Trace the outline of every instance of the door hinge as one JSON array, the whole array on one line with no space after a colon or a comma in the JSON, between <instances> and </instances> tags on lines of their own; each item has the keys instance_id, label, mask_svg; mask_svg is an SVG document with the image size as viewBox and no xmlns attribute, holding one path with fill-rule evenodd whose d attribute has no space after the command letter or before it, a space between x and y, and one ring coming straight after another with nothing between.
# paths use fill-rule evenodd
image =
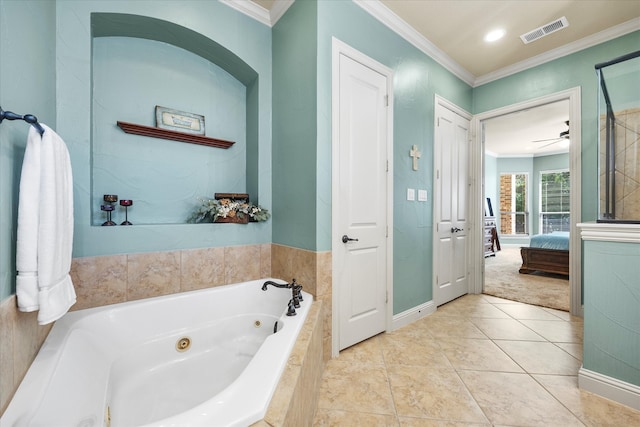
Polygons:
<instances>
[{"instance_id":1,"label":"door hinge","mask_svg":"<svg viewBox=\"0 0 640 427\"><path fill-rule=\"evenodd\" d=\"M439 172L439 170L436 170L436 179L440 179Z\"/></svg>"},{"instance_id":2,"label":"door hinge","mask_svg":"<svg viewBox=\"0 0 640 427\"><path fill-rule=\"evenodd\" d=\"M389 297L388 291L387 289L385 297L385 303L388 303L389 300L388 295Z\"/></svg>"},{"instance_id":3,"label":"door hinge","mask_svg":"<svg viewBox=\"0 0 640 427\"><path fill-rule=\"evenodd\" d=\"M387 95L386 94L384 98L385 106L389 107L387 106L389 106L389 96Z\"/></svg>"},{"instance_id":4,"label":"door hinge","mask_svg":"<svg viewBox=\"0 0 640 427\"><path fill-rule=\"evenodd\" d=\"M386 160L386 172L389 172L389 162L390 161Z\"/></svg>"},{"instance_id":5,"label":"door hinge","mask_svg":"<svg viewBox=\"0 0 640 427\"><path fill-rule=\"evenodd\" d=\"M386 236L384 236L388 238L389 235L388 230L388 225L386 226L386 230L385 232Z\"/></svg>"}]
</instances>

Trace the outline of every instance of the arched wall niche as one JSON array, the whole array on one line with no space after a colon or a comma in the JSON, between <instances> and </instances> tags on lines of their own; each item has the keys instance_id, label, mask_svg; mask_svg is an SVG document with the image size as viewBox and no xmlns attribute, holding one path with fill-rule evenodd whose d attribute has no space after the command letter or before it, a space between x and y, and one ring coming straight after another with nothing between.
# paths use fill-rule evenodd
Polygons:
<instances>
[{"instance_id":1,"label":"arched wall niche","mask_svg":"<svg viewBox=\"0 0 640 427\"><path fill-rule=\"evenodd\" d=\"M235 148L243 151L244 165L235 182L243 188L215 188L212 192L247 192L252 202L258 203L258 161L259 75L253 68L231 51L218 43L203 35L186 27L163 20L140 15L116 13L91 13L91 35L93 40L104 37L139 39L164 43L191 53L211 63L214 67L224 71L243 86L244 106L243 131L244 147ZM100 207L102 194L111 193L99 181L105 179L100 169L104 169L104 165L99 166L95 160L96 144L101 138L96 138L96 105L92 100L91 176L92 182L91 207L92 213L92 225L99 225L104 219ZM163 200L155 194L144 200L146 212L161 212L162 205L171 200ZM147 224L180 223L182 219L177 220L167 219L159 214L157 219L146 217L141 222ZM143 179L138 171L130 176L111 177L113 181L136 181L141 184ZM187 148L192 145L168 141L176 147L186 147L182 150L221 150L209 147ZM110 129L111 134L118 138L132 137L114 129ZM205 125L207 135L224 139L224 136L210 134L205 115ZM148 113L152 116L154 105L150 104ZM213 194L196 194L201 197L213 197ZM115 121L111 120L109 126L115 128ZM92 99L96 90L92 83ZM92 68L92 80L97 73ZM185 194L189 194L193 189L185 189ZM117 120L128 121L125 116ZM124 193L120 198L130 198ZM162 105L173 109L174 105ZM151 123L138 123L145 125L154 125ZM92 50L92 65L94 60ZM134 136L132 138L147 138ZM230 173L236 173L234 168ZM149 163L151 159L144 159ZM158 207L153 205L158 202Z\"/></svg>"}]
</instances>

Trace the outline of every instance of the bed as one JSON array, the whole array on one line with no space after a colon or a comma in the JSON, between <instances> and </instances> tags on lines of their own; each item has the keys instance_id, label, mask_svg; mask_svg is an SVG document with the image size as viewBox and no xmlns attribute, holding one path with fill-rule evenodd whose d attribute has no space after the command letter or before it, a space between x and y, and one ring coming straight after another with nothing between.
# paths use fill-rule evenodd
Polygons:
<instances>
[{"instance_id":1,"label":"bed","mask_svg":"<svg viewBox=\"0 0 640 427\"><path fill-rule=\"evenodd\" d=\"M537 271L569 276L569 232L551 232L553 233L536 235L531 238L530 247L521 247L522 265L518 273L527 274Z\"/></svg>"}]
</instances>

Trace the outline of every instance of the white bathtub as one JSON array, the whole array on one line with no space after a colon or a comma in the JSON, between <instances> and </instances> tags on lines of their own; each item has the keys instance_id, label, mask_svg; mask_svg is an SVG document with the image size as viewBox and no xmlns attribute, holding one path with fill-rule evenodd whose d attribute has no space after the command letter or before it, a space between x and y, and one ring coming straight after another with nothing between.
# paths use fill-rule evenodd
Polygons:
<instances>
[{"instance_id":1,"label":"white bathtub","mask_svg":"<svg viewBox=\"0 0 640 427\"><path fill-rule=\"evenodd\" d=\"M264 280L286 283L276 279L266 279L72 312L57 321L0 421L2 427L40 426L44 427L219 426L247 426L263 418L312 301L312 296L305 292L296 316L286 316L287 304L291 297L291 290L268 287L267 291L260 290ZM186 345L186 339L191 340L187 350L178 352L178 348Z\"/></svg>"}]
</instances>

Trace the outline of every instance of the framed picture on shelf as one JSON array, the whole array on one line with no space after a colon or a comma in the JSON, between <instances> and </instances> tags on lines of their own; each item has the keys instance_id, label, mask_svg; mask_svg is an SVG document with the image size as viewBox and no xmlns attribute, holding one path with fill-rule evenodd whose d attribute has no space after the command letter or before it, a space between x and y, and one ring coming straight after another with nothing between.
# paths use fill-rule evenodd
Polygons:
<instances>
[{"instance_id":1,"label":"framed picture on shelf","mask_svg":"<svg viewBox=\"0 0 640 427\"><path fill-rule=\"evenodd\" d=\"M196 114L175 110L159 106L155 106L156 118L156 127L163 129L200 135L205 135L205 125L204 116Z\"/></svg>"}]
</instances>

